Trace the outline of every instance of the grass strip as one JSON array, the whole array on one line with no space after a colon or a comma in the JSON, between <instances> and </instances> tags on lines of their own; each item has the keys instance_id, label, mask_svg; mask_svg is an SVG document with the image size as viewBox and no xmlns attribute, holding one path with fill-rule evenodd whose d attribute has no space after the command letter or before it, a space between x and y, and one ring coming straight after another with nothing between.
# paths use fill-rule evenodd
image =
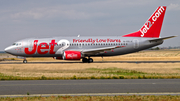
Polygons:
<instances>
[{"instance_id":1,"label":"grass strip","mask_svg":"<svg viewBox=\"0 0 180 101\"><path fill-rule=\"evenodd\" d=\"M110 67L112 68L106 68L102 69L98 68L89 68L87 69L88 71L93 73L96 72L103 74L109 74L116 75L131 76L135 76L144 75L148 73L145 73L133 70L128 70L114 67Z\"/></svg>"},{"instance_id":2,"label":"grass strip","mask_svg":"<svg viewBox=\"0 0 180 101\"><path fill-rule=\"evenodd\" d=\"M97 68L89 68L80 72L81 74L84 73L91 73L102 74L105 76L76 76L76 75L65 77L58 77L60 76L54 77L49 77L44 75L37 77L26 77L18 76L6 75L2 73L0 73L0 80L70 80L87 79L180 79L180 75L174 74L167 74L151 73L146 73L138 71L132 70L121 69L121 68L112 67L110 68L105 68L101 69ZM67 73L71 72L74 73L78 72L79 74L79 71L75 71L69 70L70 71L65 71L62 73Z\"/></svg>"},{"instance_id":3,"label":"grass strip","mask_svg":"<svg viewBox=\"0 0 180 101\"><path fill-rule=\"evenodd\" d=\"M146 75L140 76L121 76L123 75L115 76L102 76L98 77L94 76L86 77L78 77L75 75L72 77L47 77L43 75L40 77L28 77L12 76L8 76L1 73L0 74L0 80L73 80L88 79L180 79L180 76L144 76Z\"/></svg>"},{"instance_id":4,"label":"grass strip","mask_svg":"<svg viewBox=\"0 0 180 101\"><path fill-rule=\"evenodd\" d=\"M162 95L158 96L152 95L144 95L146 96L138 95L133 95L129 96L59 96L55 97L57 96L44 97L38 96L40 97L20 97L12 98L8 97L4 98L0 98L0 101L179 101L180 99L180 95L173 96L171 95Z\"/></svg>"}]
</instances>

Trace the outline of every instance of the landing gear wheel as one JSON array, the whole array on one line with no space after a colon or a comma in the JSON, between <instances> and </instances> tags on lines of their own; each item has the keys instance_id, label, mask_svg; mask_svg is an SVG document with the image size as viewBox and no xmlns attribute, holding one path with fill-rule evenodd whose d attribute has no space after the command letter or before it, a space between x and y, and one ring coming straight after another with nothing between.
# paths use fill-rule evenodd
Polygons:
<instances>
[{"instance_id":1,"label":"landing gear wheel","mask_svg":"<svg viewBox=\"0 0 180 101\"><path fill-rule=\"evenodd\" d=\"M23 60L23 63L27 63L27 60Z\"/></svg>"},{"instance_id":2,"label":"landing gear wheel","mask_svg":"<svg viewBox=\"0 0 180 101\"><path fill-rule=\"evenodd\" d=\"M93 61L93 60L94 59L90 58L88 59L88 63L94 62Z\"/></svg>"},{"instance_id":3,"label":"landing gear wheel","mask_svg":"<svg viewBox=\"0 0 180 101\"><path fill-rule=\"evenodd\" d=\"M85 63L89 60L87 58L83 58L82 61L84 63Z\"/></svg>"},{"instance_id":4,"label":"landing gear wheel","mask_svg":"<svg viewBox=\"0 0 180 101\"><path fill-rule=\"evenodd\" d=\"M86 62L90 63L93 62L93 59L91 58L86 59L88 58L82 58L82 62L84 63L88 63Z\"/></svg>"}]
</instances>

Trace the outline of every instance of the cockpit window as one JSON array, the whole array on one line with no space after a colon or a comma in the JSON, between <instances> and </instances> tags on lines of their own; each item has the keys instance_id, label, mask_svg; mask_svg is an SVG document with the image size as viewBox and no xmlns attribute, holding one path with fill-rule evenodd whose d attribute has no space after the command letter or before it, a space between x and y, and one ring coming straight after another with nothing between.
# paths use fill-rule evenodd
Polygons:
<instances>
[{"instance_id":1,"label":"cockpit window","mask_svg":"<svg viewBox=\"0 0 180 101\"><path fill-rule=\"evenodd\" d=\"M20 43L13 43L12 45L20 46L22 44Z\"/></svg>"}]
</instances>

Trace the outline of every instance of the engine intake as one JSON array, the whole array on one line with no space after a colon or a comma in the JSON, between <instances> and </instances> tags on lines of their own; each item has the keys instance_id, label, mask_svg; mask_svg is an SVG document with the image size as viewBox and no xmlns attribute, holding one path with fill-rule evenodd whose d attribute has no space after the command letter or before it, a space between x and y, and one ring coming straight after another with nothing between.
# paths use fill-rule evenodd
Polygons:
<instances>
[{"instance_id":1,"label":"engine intake","mask_svg":"<svg viewBox=\"0 0 180 101\"><path fill-rule=\"evenodd\" d=\"M81 52L77 51L65 51L63 54L63 60L80 60L81 58Z\"/></svg>"}]
</instances>

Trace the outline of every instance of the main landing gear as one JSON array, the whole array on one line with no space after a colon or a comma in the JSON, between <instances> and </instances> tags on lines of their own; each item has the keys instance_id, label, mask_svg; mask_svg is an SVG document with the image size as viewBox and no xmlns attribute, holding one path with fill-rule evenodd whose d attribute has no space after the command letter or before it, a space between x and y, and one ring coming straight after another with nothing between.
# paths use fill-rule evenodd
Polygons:
<instances>
[{"instance_id":1,"label":"main landing gear","mask_svg":"<svg viewBox=\"0 0 180 101\"><path fill-rule=\"evenodd\" d=\"M24 58L23 63L27 63L27 61L25 57Z\"/></svg>"},{"instance_id":2,"label":"main landing gear","mask_svg":"<svg viewBox=\"0 0 180 101\"><path fill-rule=\"evenodd\" d=\"M93 59L89 57L88 56L88 60L87 58L82 58L82 62L84 63L88 62L89 63L93 62Z\"/></svg>"}]
</instances>

